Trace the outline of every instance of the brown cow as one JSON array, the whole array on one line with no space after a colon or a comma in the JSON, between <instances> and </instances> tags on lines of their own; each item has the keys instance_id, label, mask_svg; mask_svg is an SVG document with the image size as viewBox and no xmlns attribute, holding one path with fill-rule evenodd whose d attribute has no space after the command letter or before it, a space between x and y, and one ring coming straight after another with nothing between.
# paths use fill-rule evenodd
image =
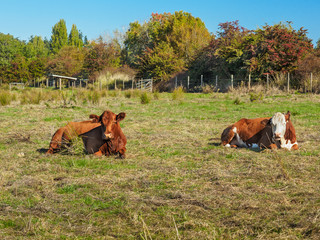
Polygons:
<instances>
[{"instance_id":1,"label":"brown cow","mask_svg":"<svg viewBox=\"0 0 320 240\"><path fill-rule=\"evenodd\" d=\"M86 151L89 153L94 153L94 155L99 156L105 155L108 156L114 154L119 154L120 158L125 158L126 146L127 141L125 136L122 131L119 122L125 118L126 114L122 112L117 115L110 111L106 111L100 116L94 115L93 113L90 117L101 123L101 128L96 128L89 131L81 135L85 146Z\"/></svg>"},{"instance_id":2,"label":"brown cow","mask_svg":"<svg viewBox=\"0 0 320 240\"><path fill-rule=\"evenodd\" d=\"M290 112L288 111L286 115L281 113L277 113L271 118L241 119L234 124L226 128L223 132L221 136L221 144L228 147L253 147L270 148L275 149L277 148L298 149L298 145L296 141L295 131L290 118Z\"/></svg>"}]
</instances>

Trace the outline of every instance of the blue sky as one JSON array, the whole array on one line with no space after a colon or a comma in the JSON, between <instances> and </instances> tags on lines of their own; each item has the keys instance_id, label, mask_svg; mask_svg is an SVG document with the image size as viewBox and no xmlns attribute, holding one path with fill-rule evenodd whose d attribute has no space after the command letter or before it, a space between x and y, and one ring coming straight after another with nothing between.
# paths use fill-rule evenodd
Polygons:
<instances>
[{"instance_id":1,"label":"blue sky","mask_svg":"<svg viewBox=\"0 0 320 240\"><path fill-rule=\"evenodd\" d=\"M194 17L198 17L203 21L210 32L215 33L218 29L218 24L223 22L230 21L239 20L240 25L248 29L252 30L267 24L271 25L281 22L292 21L295 29L302 27L308 30L308 37L312 39L314 44L320 39L320 0L246 0L222 0L218 1L214 0L180 0L176 1L162 0L155 1L151 0L120 0L116 1L100 0L53 0L0 0L0 32L7 34L8 33L22 40L29 40L31 35L38 35L50 39L52 27L61 19L66 20L68 32L70 31L72 24L75 24L89 40L94 39L100 36L111 35L114 30L125 31L130 22L138 21L141 22L148 21L152 12L162 13L167 12L183 11L191 13Z\"/></svg>"}]
</instances>

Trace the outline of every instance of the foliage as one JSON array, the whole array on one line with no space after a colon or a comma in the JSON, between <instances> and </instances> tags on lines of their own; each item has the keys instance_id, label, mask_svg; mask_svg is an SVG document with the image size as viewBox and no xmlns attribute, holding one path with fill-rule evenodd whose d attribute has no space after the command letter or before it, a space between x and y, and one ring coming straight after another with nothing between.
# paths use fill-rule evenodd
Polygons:
<instances>
[{"instance_id":1,"label":"foliage","mask_svg":"<svg viewBox=\"0 0 320 240\"><path fill-rule=\"evenodd\" d=\"M74 46L79 48L83 47L83 41L81 35L78 30L75 24L73 24L68 39L68 45L70 46Z\"/></svg>"},{"instance_id":2,"label":"foliage","mask_svg":"<svg viewBox=\"0 0 320 240\"><path fill-rule=\"evenodd\" d=\"M250 62L255 63L251 67L254 71L258 71L260 73L289 72L296 69L301 60L312 50L312 45L311 40L307 38L305 29L301 28L298 31L294 30L289 22L287 25L280 23L273 26L266 25L261 29L255 30L259 40L256 46L253 46L248 50L251 54Z\"/></svg>"},{"instance_id":3,"label":"foliage","mask_svg":"<svg viewBox=\"0 0 320 240\"><path fill-rule=\"evenodd\" d=\"M49 49L46 47L45 43L42 38L43 37L37 36L31 36L31 37L28 43L26 44L25 49L25 57L31 59L37 59L47 57L49 53Z\"/></svg>"},{"instance_id":4,"label":"foliage","mask_svg":"<svg viewBox=\"0 0 320 240\"><path fill-rule=\"evenodd\" d=\"M58 53L60 49L68 44L68 37L67 32L66 23L64 19L60 19L60 21L54 25L52 29L51 44L51 49L53 53Z\"/></svg>"},{"instance_id":5,"label":"foliage","mask_svg":"<svg viewBox=\"0 0 320 240\"><path fill-rule=\"evenodd\" d=\"M203 22L198 18L193 17L190 13L180 11L173 14L168 13L158 14L152 14L151 19L142 25L138 22L130 23L129 29L126 34L125 43L126 62L131 66L137 68L139 77L145 76L167 80L174 74L186 68L190 62L195 58L195 53L207 44L210 38L210 35ZM157 65L157 69L153 68Z\"/></svg>"},{"instance_id":6,"label":"foliage","mask_svg":"<svg viewBox=\"0 0 320 240\"><path fill-rule=\"evenodd\" d=\"M81 73L83 65L84 59L84 54L82 50L75 46L64 46L64 47L60 49L58 53L51 58L48 63L48 71L51 73L69 76L77 76Z\"/></svg>"},{"instance_id":7,"label":"foliage","mask_svg":"<svg viewBox=\"0 0 320 240\"><path fill-rule=\"evenodd\" d=\"M84 75L93 78L102 71L108 68L115 67L115 68L120 67L120 61L121 53L119 50L118 45L113 42L109 43L105 43L101 39L96 42L94 41L88 46L88 50L86 52L84 62Z\"/></svg>"}]
</instances>

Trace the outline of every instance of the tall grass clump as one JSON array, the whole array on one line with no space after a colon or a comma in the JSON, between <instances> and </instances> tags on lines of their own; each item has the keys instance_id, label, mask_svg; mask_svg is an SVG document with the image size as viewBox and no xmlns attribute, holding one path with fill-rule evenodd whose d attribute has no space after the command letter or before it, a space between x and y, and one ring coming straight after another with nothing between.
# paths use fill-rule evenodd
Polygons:
<instances>
[{"instance_id":1,"label":"tall grass clump","mask_svg":"<svg viewBox=\"0 0 320 240\"><path fill-rule=\"evenodd\" d=\"M88 103L89 102L93 104L100 104L100 103L102 96L99 91L95 90L91 91L88 91L87 96Z\"/></svg>"},{"instance_id":2,"label":"tall grass clump","mask_svg":"<svg viewBox=\"0 0 320 240\"><path fill-rule=\"evenodd\" d=\"M146 104L150 103L151 99L150 95L146 92L145 91L141 93L140 98L142 104Z\"/></svg>"},{"instance_id":3,"label":"tall grass clump","mask_svg":"<svg viewBox=\"0 0 320 240\"><path fill-rule=\"evenodd\" d=\"M5 105L9 105L10 104L12 100L12 96L10 92L8 91L0 91L0 105L5 106Z\"/></svg>"},{"instance_id":4,"label":"tall grass clump","mask_svg":"<svg viewBox=\"0 0 320 240\"><path fill-rule=\"evenodd\" d=\"M172 94L172 100L182 101L184 98L185 93L184 92L183 87L179 87L175 89Z\"/></svg>"},{"instance_id":5,"label":"tall grass clump","mask_svg":"<svg viewBox=\"0 0 320 240\"><path fill-rule=\"evenodd\" d=\"M33 90L27 90L22 92L20 96L20 103L23 104L40 104L41 101L46 99L45 98L45 97L41 90L37 90L31 89Z\"/></svg>"}]
</instances>

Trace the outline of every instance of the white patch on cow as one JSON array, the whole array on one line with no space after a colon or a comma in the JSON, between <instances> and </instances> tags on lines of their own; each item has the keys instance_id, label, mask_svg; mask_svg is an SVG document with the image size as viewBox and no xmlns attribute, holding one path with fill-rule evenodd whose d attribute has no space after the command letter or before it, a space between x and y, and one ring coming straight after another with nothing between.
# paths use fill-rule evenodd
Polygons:
<instances>
[{"instance_id":1,"label":"white patch on cow","mask_svg":"<svg viewBox=\"0 0 320 240\"><path fill-rule=\"evenodd\" d=\"M279 136L277 137L283 138L286 130L286 122L284 114L278 112L274 114L274 115L271 119L271 123L273 135L275 137Z\"/></svg>"},{"instance_id":2,"label":"white patch on cow","mask_svg":"<svg viewBox=\"0 0 320 240\"><path fill-rule=\"evenodd\" d=\"M230 144L226 144L225 147L230 147Z\"/></svg>"},{"instance_id":3,"label":"white patch on cow","mask_svg":"<svg viewBox=\"0 0 320 240\"><path fill-rule=\"evenodd\" d=\"M282 146L279 147L284 148L290 150L291 150L292 146L296 144L297 145L299 144L297 142L291 143L290 139L289 141L288 139L287 142L280 145Z\"/></svg>"},{"instance_id":4,"label":"white patch on cow","mask_svg":"<svg viewBox=\"0 0 320 240\"><path fill-rule=\"evenodd\" d=\"M235 136L238 143L237 145L240 147L246 147L244 148L248 147L246 143L242 140L238 134L239 133L235 133Z\"/></svg>"},{"instance_id":5,"label":"white patch on cow","mask_svg":"<svg viewBox=\"0 0 320 240\"><path fill-rule=\"evenodd\" d=\"M237 128L235 126L233 129L234 134L235 133L237 133Z\"/></svg>"}]
</instances>

